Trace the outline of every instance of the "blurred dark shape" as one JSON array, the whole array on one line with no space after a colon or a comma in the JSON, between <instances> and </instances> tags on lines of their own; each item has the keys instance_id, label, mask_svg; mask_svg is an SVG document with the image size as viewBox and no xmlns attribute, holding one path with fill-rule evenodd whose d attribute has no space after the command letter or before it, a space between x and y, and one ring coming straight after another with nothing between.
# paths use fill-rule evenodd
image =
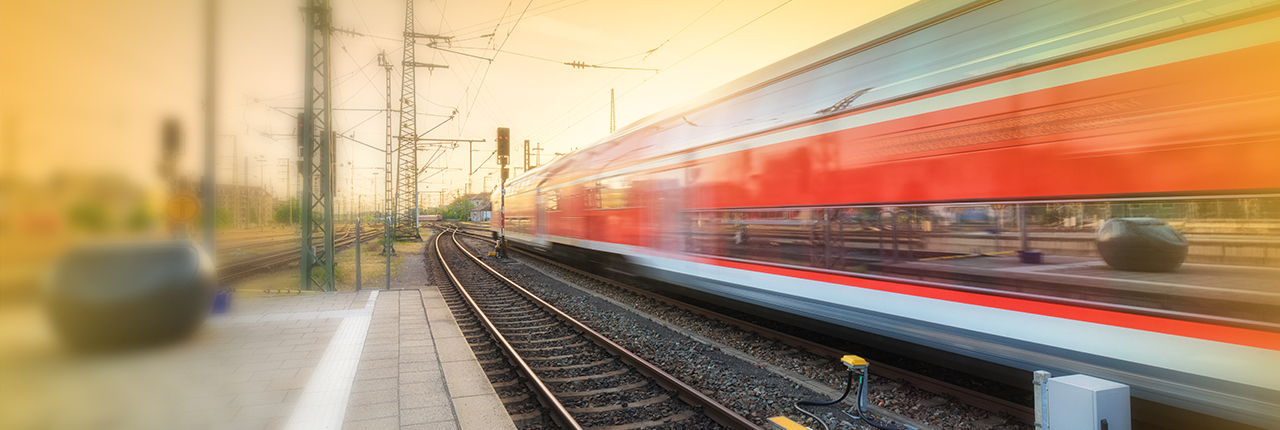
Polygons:
<instances>
[{"instance_id":1,"label":"blurred dark shape","mask_svg":"<svg viewBox=\"0 0 1280 430\"><path fill-rule=\"evenodd\" d=\"M213 263L192 240L98 244L83 246L70 252L57 263L46 300L48 313L58 334L70 347L81 350L114 350L165 343L185 337L201 324L209 311L215 287Z\"/></svg>"},{"instance_id":2,"label":"blurred dark shape","mask_svg":"<svg viewBox=\"0 0 1280 430\"><path fill-rule=\"evenodd\" d=\"M1188 252L1188 241L1182 234L1162 220L1154 218L1112 218L1103 223L1098 232L1097 245L1100 254L1106 263L1115 269L1131 271L1154 272L1164 272L1176 270L1184 261Z\"/></svg>"},{"instance_id":3,"label":"blurred dark shape","mask_svg":"<svg viewBox=\"0 0 1280 430\"><path fill-rule=\"evenodd\" d=\"M166 181L171 182L176 179L176 167L177 160L181 147L181 129L180 124L176 118L168 118L162 123L161 140L161 152L160 163L158 169L160 176Z\"/></svg>"}]
</instances>

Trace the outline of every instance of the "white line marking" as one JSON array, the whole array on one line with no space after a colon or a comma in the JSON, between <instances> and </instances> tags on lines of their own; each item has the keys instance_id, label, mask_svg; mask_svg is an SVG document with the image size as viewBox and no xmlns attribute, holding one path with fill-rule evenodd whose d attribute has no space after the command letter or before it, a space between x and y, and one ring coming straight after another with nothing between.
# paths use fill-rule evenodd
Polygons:
<instances>
[{"instance_id":1,"label":"white line marking","mask_svg":"<svg viewBox=\"0 0 1280 430\"><path fill-rule=\"evenodd\" d=\"M373 289L364 309L345 309L325 311L316 311L246 315L230 316L216 315L209 318L205 323L211 325L224 325L281 321L290 320L323 319L352 317L371 314L378 291Z\"/></svg>"},{"instance_id":2,"label":"white line marking","mask_svg":"<svg viewBox=\"0 0 1280 430\"><path fill-rule=\"evenodd\" d=\"M373 290L362 315L344 318L311 377L286 426L285 430L322 429L340 429L343 423L352 385L360 359L370 323L373 306L378 295L378 290Z\"/></svg>"}]
</instances>

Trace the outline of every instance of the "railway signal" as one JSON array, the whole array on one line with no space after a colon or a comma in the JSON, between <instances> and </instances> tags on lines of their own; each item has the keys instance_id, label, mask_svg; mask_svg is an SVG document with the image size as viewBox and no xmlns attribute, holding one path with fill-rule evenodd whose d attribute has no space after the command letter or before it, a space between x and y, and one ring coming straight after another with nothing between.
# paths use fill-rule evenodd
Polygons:
<instances>
[{"instance_id":1,"label":"railway signal","mask_svg":"<svg viewBox=\"0 0 1280 430\"><path fill-rule=\"evenodd\" d=\"M497 248L498 254L501 258L507 258L507 253L505 235L505 183L508 178L509 171L508 166L510 159L510 129L502 126L497 129L497 155L501 173L500 186L501 191L500 222L500 236Z\"/></svg>"}]
</instances>

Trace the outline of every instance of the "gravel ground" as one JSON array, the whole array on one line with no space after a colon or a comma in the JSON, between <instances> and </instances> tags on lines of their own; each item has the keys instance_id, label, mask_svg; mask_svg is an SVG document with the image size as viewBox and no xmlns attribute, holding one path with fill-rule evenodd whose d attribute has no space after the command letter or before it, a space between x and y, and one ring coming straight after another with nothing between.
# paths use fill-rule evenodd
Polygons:
<instances>
[{"instance_id":1,"label":"gravel ground","mask_svg":"<svg viewBox=\"0 0 1280 430\"><path fill-rule=\"evenodd\" d=\"M610 303L578 288L589 289L690 331L744 352L764 362L819 381L837 392L843 390L847 373L842 366L828 358L814 355L694 314L532 261L501 260L486 258L488 262L516 281L529 286L545 299L628 348L759 424L770 416L785 415L815 429L822 426L795 410L794 402L800 400L826 400L830 398L801 386L755 364L739 359ZM1027 425L897 381L871 376L871 403L908 418L925 427L987 430L1030 429ZM853 423L835 407L805 407L821 416L833 427L841 429L873 428L859 422ZM570 287L525 264L534 265L582 287ZM469 246L487 251L488 246L476 241Z\"/></svg>"},{"instance_id":2,"label":"gravel ground","mask_svg":"<svg viewBox=\"0 0 1280 430\"><path fill-rule=\"evenodd\" d=\"M486 262L501 270L506 276L530 289L534 293L649 361L680 378L756 423L763 426L766 418L777 415L800 416L794 409L793 403L798 400L822 398L819 394L797 386L790 381L775 376L766 370L728 355L649 320L618 307L609 302L557 281L517 261L486 258ZM694 424L682 422L668 423L666 428L680 428L680 424Z\"/></svg>"}]
</instances>

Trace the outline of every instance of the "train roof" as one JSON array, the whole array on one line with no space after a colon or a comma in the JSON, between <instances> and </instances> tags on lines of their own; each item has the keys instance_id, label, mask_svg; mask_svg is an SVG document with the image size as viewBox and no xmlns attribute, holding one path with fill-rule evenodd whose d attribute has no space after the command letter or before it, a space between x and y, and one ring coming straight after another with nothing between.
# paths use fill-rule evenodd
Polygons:
<instances>
[{"instance_id":1,"label":"train roof","mask_svg":"<svg viewBox=\"0 0 1280 430\"><path fill-rule=\"evenodd\" d=\"M636 149L626 150L627 143L652 131L683 126L695 126L686 119L697 112L787 78L797 72L842 58L857 52L866 46L878 44L884 38L896 36L921 23L983 1L965 0L923 0L912 4L731 81L707 92L628 124L616 132L544 165L511 179L508 183L523 181L530 185L538 185L569 171L600 171L609 168L619 157L625 157ZM662 155L680 151L705 142L688 141L683 144L665 147L661 152L647 155ZM620 147L624 150L617 154L604 155L611 149Z\"/></svg>"}]
</instances>

